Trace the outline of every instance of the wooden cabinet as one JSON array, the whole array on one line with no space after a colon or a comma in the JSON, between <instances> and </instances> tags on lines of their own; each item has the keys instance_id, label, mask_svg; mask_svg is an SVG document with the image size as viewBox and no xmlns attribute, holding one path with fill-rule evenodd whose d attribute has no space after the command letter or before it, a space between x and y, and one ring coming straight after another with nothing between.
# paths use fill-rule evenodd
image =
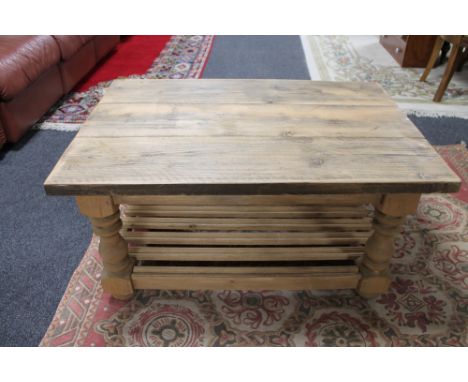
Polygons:
<instances>
[{"instance_id":1,"label":"wooden cabinet","mask_svg":"<svg viewBox=\"0 0 468 382\"><path fill-rule=\"evenodd\" d=\"M384 35L380 37L380 42L385 48L402 67L425 67L428 61L432 51L436 37L431 35L403 35L399 36L395 35Z\"/></svg>"}]
</instances>

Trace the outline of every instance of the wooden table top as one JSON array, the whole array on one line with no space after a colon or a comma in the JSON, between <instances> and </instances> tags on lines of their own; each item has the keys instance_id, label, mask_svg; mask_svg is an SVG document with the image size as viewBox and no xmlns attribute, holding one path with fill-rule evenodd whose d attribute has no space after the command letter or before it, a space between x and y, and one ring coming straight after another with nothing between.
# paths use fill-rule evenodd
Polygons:
<instances>
[{"instance_id":1,"label":"wooden table top","mask_svg":"<svg viewBox=\"0 0 468 382\"><path fill-rule=\"evenodd\" d=\"M114 81L106 90L103 98L63 155L45 182L46 193L59 195L116 194L146 195L151 194L241 194L393 193L456 192L461 181L377 83L348 83L290 80L149 80L127 79Z\"/></svg>"}]
</instances>

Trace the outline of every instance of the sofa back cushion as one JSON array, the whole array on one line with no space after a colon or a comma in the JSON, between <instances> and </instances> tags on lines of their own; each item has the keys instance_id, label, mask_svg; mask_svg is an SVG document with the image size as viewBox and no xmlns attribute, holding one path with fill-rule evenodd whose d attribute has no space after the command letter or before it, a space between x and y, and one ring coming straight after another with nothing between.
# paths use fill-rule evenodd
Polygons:
<instances>
[{"instance_id":1,"label":"sofa back cushion","mask_svg":"<svg viewBox=\"0 0 468 382\"><path fill-rule=\"evenodd\" d=\"M69 59L79 50L86 44L95 37L91 35L55 35L51 37L53 37L56 41L59 47L61 55L61 60L65 61Z\"/></svg>"},{"instance_id":2,"label":"sofa back cushion","mask_svg":"<svg viewBox=\"0 0 468 382\"><path fill-rule=\"evenodd\" d=\"M56 42L51 36L0 36L0 101L7 101L13 98L38 78L44 72L52 66L58 64L60 57L60 52Z\"/></svg>"}]
</instances>

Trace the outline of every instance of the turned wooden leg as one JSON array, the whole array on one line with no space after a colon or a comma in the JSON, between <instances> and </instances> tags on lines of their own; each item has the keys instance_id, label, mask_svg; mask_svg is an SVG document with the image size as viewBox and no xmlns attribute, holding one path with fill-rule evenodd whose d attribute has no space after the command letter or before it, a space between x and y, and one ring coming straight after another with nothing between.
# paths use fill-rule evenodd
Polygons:
<instances>
[{"instance_id":1,"label":"turned wooden leg","mask_svg":"<svg viewBox=\"0 0 468 382\"><path fill-rule=\"evenodd\" d=\"M379 204L375 205L375 214L373 226L374 232L368 240L366 244L364 256L360 266L361 279L357 289L359 294L365 298L371 298L387 291L390 285L389 267L394 251L394 236L398 233L400 225L403 221L405 216L416 211L420 195L418 194L388 194L383 196Z\"/></svg>"},{"instance_id":2,"label":"turned wooden leg","mask_svg":"<svg viewBox=\"0 0 468 382\"><path fill-rule=\"evenodd\" d=\"M439 53L441 49L444 42L444 41L441 36L437 36L436 41L435 41L433 50L427 64L425 69L421 77L420 76L420 81L425 81L436 62L439 56Z\"/></svg>"},{"instance_id":3,"label":"turned wooden leg","mask_svg":"<svg viewBox=\"0 0 468 382\"><path fill-rule=\"evenodd\" d=\"M393 240L403 220L403 217L394 217L385 215L381 211L376 210L373 224L374 232L367 242L365 249L365 255L361 263L360 268L362 278L358 287L358 291L361 296L367 298L371 298L379 294L387 291L390 285L389 268L390 261L393 255L394 249Z\"/></svg>"},{"instance_id":4,"label":"turned wooden leg","mask_svg":"<svg viewBox=\"0 0 468 382\"><path fill-rule=\"evenodd\" d=\"M111 294L114 298L121 299L128 299L133 295L134 291L130 276L133 268L133 261L128 255L128 245L119 232L122 226L118 205L114 204L111 197L105 196L81 196L76 198L80 211L90 219L95 234L100 237L99 252L103 261L104 271L101 282L103 290Z\"/></svg>"}]
</instances>

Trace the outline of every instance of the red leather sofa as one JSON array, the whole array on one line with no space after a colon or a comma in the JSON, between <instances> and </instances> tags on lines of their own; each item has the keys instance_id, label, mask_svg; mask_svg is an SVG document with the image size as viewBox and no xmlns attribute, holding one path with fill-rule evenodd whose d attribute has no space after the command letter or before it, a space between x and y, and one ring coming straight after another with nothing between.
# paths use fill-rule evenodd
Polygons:
<instances>
[{"instance_id":1,"label":"red leather sofa","mask_svg":"<svg viewBox=\"0 0 468 382\"><path fill-rule=\"evenodd\" d=\"M5 141L17 142L32 125L37 122L52 105L75 86L92 68L118 44L120 36L47 36L0 36L0 148Z\"/></svg>"}]
</instances>

